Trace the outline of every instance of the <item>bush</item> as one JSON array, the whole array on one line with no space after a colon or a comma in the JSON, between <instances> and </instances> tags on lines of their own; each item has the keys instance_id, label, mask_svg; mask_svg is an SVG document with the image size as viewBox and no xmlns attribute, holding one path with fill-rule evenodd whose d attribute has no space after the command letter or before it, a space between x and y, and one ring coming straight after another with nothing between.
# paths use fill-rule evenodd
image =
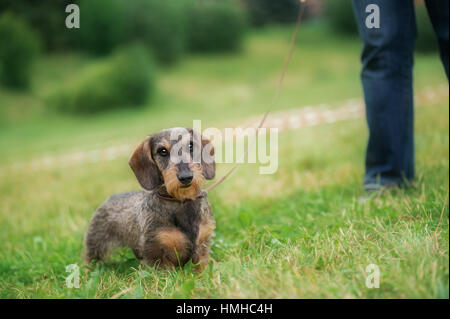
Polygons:
<instances>
[{"instance_id":1,"label":"bush","mask_svg":"<svg viewBox=\"0 0 450 319\"><path fill-rule=\"evenodd\" d=\"M16 88L26 88L29 86L32 73L32 68L38 53L40 45L38 36L27 26L25 22L11 14L7 13L0 16L0 37L1 41L0 50L0 83L6 86Z\"/></svg>"},{"instance_id":2,"label":"bush","mask_svg":"<svg viewBox=\"0 0 450 319\"><path fill-rule=\"evenodd\" d=\"M193 3L188 10L188 45L190 50L198 52L215 51L233 51L239 49L246 27L244 11L233 1L219 0L221 1L211 1L203 3Z\"/></svg>"},{"instance_id":3,"label":"bush","mask_svg":"<svg viewBox=\"0 0 450 319\"><path fill-rule=\"evenodd\" d=\"M357 25L352 6L352 1L348 0L342 1L331 0L327 0L326 3L325 15L333 31L334 31L343 35L358 35Z\"/></svg>"},{"instance_id":4,"label":"bush","mask_svg":"<svg viewBox=\"0 0 450 319\"><path fill-rule=\"evenodd\" d=\"M166 63L171 63L175 61L182 55L185 45L185 21L183 11L183 1L171 0L164 1L158 0L135 0L131 1L125 0L80 0L81 26L79 30L78 45L81 50L97 54L108 54L117 46L129 43L139 42L145 45L159 62Z\"/></svg>"},{"instance_id":5,"label":"bush","mask_svg":"<svg viewBox=\"0 0 450 319\"><path fill-rule=\"evenodd\" d=\"M134 45L128 48L119 50L112 56L106 60L94 64L83 71L70 86L59 88L50 98L50 104L62 111L71 113L86 114L99 112L122 107L137 107L143 105L154 90L154 67L144 46Z\"/></svg>"},{"instance_id":6,"label":"bush","mask_svg":"<svg viewBox=\"0 0 450 319\"><path fill-rule=\"evenodd\" d=\"M126 31L126 37L128 41L138 41L146 45L151 50L158 61L164 63L171 63L180 58L185 48L185 26L186 22L184 8L184 2L179 0L135 0L128 1L125 9Z\"/></svg>"},{"instance_id":7,"label":"bush","mask_svg":"<svg viewBox=\"0 0 450 319\"><path fill-rule=\"evenodd\" d=\"M78 41L77 45L82 50L96 54L108 54L115 48L124 41L125 33L124 34L125 20L123 4L126 3L122 0L79 0L80 16L80 29L77 29L76 33Z\"/></svg>"},{"instance_id":8,"label":"bush","mask_svg":"<svg viewBox=\"0 0 450 319\"><path fill-rule=\"evenodd\" d=\"M37 1L23 0L0 0L0 12L8 11L25 20L38 34L43 43L43 47L47 50L55 50L67 48L71 45L71 38L74 32L65 28L65 21L66 17L65 8L69 4L78 2L75 0L41 0Z\"/></svg>"},{"instance_id":9,"label":"bush","mask_svg":"<svg viewBox=\"0 0 450 319\"><path fill-rule=\"evenodd\" d=\"M243 0L247 7L252 24L256 26L260 26L264 25L268 23L291 23L297 21L298 12L300 5L300 1L298 0Z\"/></svg>"},{"instance_id":10,"label":"bush","mask_svg":"<svg viewBox=\"0 0 450 319\"><path fill-rule=\"evenodd\" d=\"M432 52L437 52L438 48L436 36L429 17L426 9L425 5L416 5L416 17L418 33L418 36L416 40L416 50L423 53Z\"/></svg>"}]
</instances>

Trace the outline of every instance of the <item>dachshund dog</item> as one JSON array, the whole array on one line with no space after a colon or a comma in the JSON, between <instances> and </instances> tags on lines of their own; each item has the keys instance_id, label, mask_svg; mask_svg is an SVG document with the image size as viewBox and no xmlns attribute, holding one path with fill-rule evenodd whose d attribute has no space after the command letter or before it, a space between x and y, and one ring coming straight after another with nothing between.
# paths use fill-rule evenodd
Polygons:
<instances>
[{"instance_id":1,"label":"dachshund dog","mask_svg":"<svg viewBox=\"0 0 450 319\"><path fill-rule=\"evenodd\" d=\"M182 266L190 260L203 269L209 262L209 250L211 237L215 228L215 223L211 208L201 187L206 179L213 179L215 175L214 149L211 142L192 129L173 128L161 131L148 137L139 145L130 158L129 163L137 179L144 190L112 195L95 212L90 222L85 238L85 260L87 264L94 260L104 261L114 246L129 246L133 251L135 256L147 264L165 267Z\"/></svg>"}]
</instances>

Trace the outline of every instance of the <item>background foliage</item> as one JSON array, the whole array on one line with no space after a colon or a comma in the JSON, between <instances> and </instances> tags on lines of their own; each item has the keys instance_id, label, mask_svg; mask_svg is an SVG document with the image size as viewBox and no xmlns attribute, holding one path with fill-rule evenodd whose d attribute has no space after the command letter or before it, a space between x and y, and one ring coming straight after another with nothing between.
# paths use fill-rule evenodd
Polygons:
<instances>
[{"instance_id":1,"label":"background foliage","mask_svg":"<svg viewBox=\"0 0 450 319\"><path fill-rule=\"evenodd\" d=\"M244 4L247 6L250 18L253 25L257 26L261 26L266 25L272 23L291 23L295 22L297 17L300 4L299 0L280 0L276 1L266 0L243 0Z\"/></svg>"},{"instance_id":2,"label":"background foliage","mask_svg":"<svg viewBox=\"0 0 450 319\"><path fill-rule=\"evenodd\" d=\"M0 50L0 83L8 87L17 88L28 88L34 64L40 49L40 41L37 35L31 29L24 20L9 13L0 16L0 37L1 41Z\"/></svg>"},{"instance_id":3,"label":"background foliage","mask_svg":"<svg viewBox=\"0 0 450 319\"><path fill-rule=\"evenodd\" d=\"M79 2L76 0L0 0L0 13L8 11L12 12L23 19L36 31L43 42L43 48L49 51L66 49L70 49L72 44L71 42L73 33L64 27L67 14L66 15L65 9L68 4Z\"/></svg>"},{"instance_id":4,"label":"background foliage","mask_svg":"<svg viewBox=\"0 0 450 319\"><path fill-rule=\"evenodd\" d=\"M224 52L235 51L240 48L246 26L246 18L242 9L236 5L235 1L226 1L217 1L203 4L194 2L190 7L187 13L188 20L187 24L188 36L187 41L190 50L196 52Z\"/></svg>"},{"instance_id":5,"label":"background foliage","mask_svg":"<svg viewBox=\"0 0 450 319\"><path fill-rule=\"evenodd\" d=\"M154 87L155 71L153 64L145 48L140 45L134 45L117 51L109 58L98 63L94 63L88 66L67 86L63 86L57 89L49 99L49 103L61 111L70 113L89 114L121 107L134 107L141 106L146 102L147 98L153 94Z\"/></svg>"}]
</instances>

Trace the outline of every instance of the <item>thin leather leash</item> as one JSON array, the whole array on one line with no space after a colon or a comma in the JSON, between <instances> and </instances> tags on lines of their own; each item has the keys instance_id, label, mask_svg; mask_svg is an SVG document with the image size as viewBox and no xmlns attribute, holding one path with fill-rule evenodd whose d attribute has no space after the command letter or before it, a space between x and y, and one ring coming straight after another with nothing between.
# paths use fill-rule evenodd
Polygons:
<instances>
[{"instance_id":1,"label":"thin leather leash","mask_svg":"<svg viewBox=\"0 0 450 319\"><path fill-rule=\"evenodd\" d=\"M301 24L305 6L306 6L306 0L300 0L301 5L299 9L295 30L292 37L291 44L290 48L287 55L281 75L278 82L276 90L268 109L261 120L259 126L257 127L255 139L253 139L252 144L247 148L242 157L243 160L247 155L249 151L253 146L256 141L256 137L258 136L259 130L264 124L267 118L273 107L275 102L279 95L284 78L294 49L299 28ZM208 192L214 189L222 183L239 167L240 161L235 164L230 170L213 184L208 187L204 190L200 191L196 198L201 198L207 196ZM157 193L157 196L161 199L172 201L178 201L180 200Z\"/></svg>"},{"instance_id":2,"label":"thin leather leash","mask_svg":"<svg viewBox=\"0 0 450 319\"><path fill-rule=\"evenodd\" d=\"M256 137L258 136L259 130L263 125L273 107L275 102L279 95L284 78L294 49L299 28L301 24L304 10L306 4L306 0L300 0L301 3L294 33L292 37L290 49L284 64L284 67L277 86L275 93L273 97L270 105L268 109L264 115L256 131ZM240 163L238 162L224 175L218 180L213 184L206 188L203 192L208 192L212 190L218 186L223 182L238 168ZM247 148L242 157L244 159L255 142L256 138L252 142L252 144Z\"/></svg>"}]
</instances>

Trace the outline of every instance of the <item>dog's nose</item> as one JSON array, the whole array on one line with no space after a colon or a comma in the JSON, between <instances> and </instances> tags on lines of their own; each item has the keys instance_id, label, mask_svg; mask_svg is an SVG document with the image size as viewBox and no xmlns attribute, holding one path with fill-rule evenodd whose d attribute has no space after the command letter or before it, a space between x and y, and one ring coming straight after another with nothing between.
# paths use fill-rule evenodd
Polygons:
<instances>
[{"instance_id":1,"label":"dog's nose","mask_svg":"<svg viewBox=\"0 0 450 319\"><path fill-rule=\"evenodd\" d=\"M193 179L193 173L191 171L187 171L185 172L181 172L178 174L177 175L178 180L184 185L190 184Z\"/></svg>"}]
</instances>

